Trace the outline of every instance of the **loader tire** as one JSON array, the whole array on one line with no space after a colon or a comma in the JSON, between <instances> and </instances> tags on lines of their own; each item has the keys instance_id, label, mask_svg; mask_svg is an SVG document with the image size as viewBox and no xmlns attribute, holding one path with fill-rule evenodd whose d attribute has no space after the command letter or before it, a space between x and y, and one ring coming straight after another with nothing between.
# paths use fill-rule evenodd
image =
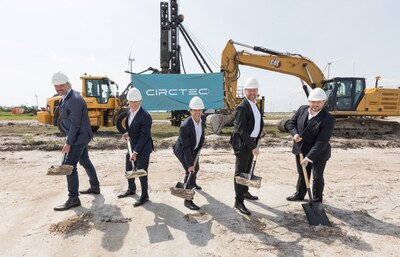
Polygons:
<instances>
[{"instance_id":1,"label":"loader tire","mask_svg":"<svg viewBox=\"0 0 400 257\"><path fill-rule=\"evenodd\" d=\"M287 132L289 131L287 127L287 124L289 120L287 120L283 119L279 121L278 126L278 130L281 132Z\"/></svg>"},{"instance_id":2,"label":"loader tire","mask_svg":"<svg viewBox=\"0 0 400 257\"><path fill-rule=\"evenodd\" d=\"M125 127L127 116L127 112L123 112L118 115L118 116L115 123L117 130L122 134L126 133L127 132L127 128Z\"/></svg>"}]
</instances>

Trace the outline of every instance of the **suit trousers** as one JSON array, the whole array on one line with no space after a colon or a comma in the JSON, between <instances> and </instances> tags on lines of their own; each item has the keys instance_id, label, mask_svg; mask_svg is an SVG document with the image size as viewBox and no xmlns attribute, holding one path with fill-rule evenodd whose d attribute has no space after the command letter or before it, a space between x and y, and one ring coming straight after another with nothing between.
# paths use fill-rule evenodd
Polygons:
<instances>
[{"instance_id":1,"label":"suit trousers","mask_svg":"<svg viewBox=\"0 0 400 257\"><path fill-rule=\"evenodd\" d=\"M143 169L146 171L148 171L150 156L150 154L147 154L143 155L139 154L137 157L136 161L134 162L136 169ZM139 178L142 192L141 193L141 198L146 198L149 196L148 193L148 174L147 176L143 176ZM133 192L136 191L135 178L131 178L133 179L128 179L128 189ZM128 152L126 155L126 171L131 171L133 167L130 159L130 155Z\"/></svg>"},{"instance_id":2,"label":"suit trousers","mask_svg":"<svg viewBox=\"0 0 400 257\"><path fill-rule=\"evenodd\" d=\"M72 145L67 157L64 162L64 164L68 164L73 165L73 172L69 175L67 175L68 192L70 197L75 197L79 196L79 182L77 170L77 165L78 163L83 166L89 178L90 187L99 188L99 182L96 171L89 157L88 150L88 144L82 144L80 145Z\"/></svg>"},{"instance_id":3,"label":"suit trousers","mask_svg":"<svg viewBox=\"0 0 400 257\"><path fill-rule=\"evenodd\" d=\"M310 180L311 171L313 175L312 187L313 199L314 202L322 202L323 197L324 183L324 176L323 178L324 170L326 165L326 161L317 162L309 163L306 167L308 178ZM304 177L299 155L295 155L298 177L296 188L297 194L302 198L306 195L307 191Z\"/></svg>"},{"instance_id":4,"label":"suit trousers","mask_svg":"<svg viewBox=\"0 0 400 257\"><path fill-rule=\"evenodd\" d=\"M235 177L237 176L241 173L249 173L251 169L253 160L253 155L251 151L247 148L244 148L235 154L236 158L235 167ZM249 187L236 183L236 181L234 177L234 179L235 199L237 203L243 203L244 201L244 193L249 191Z\"/></svg>"}]
</instances>

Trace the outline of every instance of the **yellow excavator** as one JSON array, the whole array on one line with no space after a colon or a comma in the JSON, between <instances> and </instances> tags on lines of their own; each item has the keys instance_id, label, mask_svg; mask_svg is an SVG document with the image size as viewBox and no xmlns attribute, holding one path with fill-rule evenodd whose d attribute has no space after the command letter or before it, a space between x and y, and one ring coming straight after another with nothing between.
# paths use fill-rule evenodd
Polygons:
<instances>
[{"instance_id":1,"label":"yellow excavator","mask_svg":"<svg viewBox=\"0 0 400 257\"><path fill-rule=\"evenodd\" d=\"M124 98L124 92L119 97L118 89L118 85L113 81L107 77L101 76L93 76L85 74L86 75L81 76L82 86L81 93L88 107L88 113L92 130L95 132L101 127L105 127L116 126L118 130L122 133L126 130L123 122L126 117L125 111L127 107L123 104ZM58 127L61 132L63 132L58 121L59 117L58 110L58 106L62 96L55 95L47 100L46 107L41 111L37 112L37 120L42 123L54 125Z\"/></svg>"},{"instance_id":2,"label":"yellow excavator","mask_svg":"<svg viewBox=\"0 0 400 257\"><path fill-rule=\"evenodd\" d=\"M232 121L235 109L238 103L242 98L238 96L237 83L240 73L239 66L244 65L295 76L301 79L304 92L308 97L309 90L317 87L321 88L326 92L328 99L326 103L326 107L330 113L336 117L335 135L348 136L379 134L388 134L399 133L399 123L376 119L389 116L400 116L400 89L383 88L378 86L378 76L374 88L366 88L365 78L357 77L339 77L330 79L326 79L323 73L317 65L309 59L299 54L285 53L257 46L251 46L229 40L224 49L221 56L221 69L224 73L225 109L229 112L225 115L220 114L216 119L220 122L215 122L212 128L215 133L220 133L224 125ZM235 48L235 44L248 48L263 54L254 54L244 50L239 51ZM286 121L282 121L279 129L284 130Z\"/></svg>"}]
</instances>

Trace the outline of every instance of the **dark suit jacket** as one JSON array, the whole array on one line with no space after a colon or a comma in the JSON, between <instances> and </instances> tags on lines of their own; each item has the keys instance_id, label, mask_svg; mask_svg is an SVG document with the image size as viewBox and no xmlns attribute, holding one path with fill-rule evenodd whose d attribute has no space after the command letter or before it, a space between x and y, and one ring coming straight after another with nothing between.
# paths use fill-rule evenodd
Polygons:
<instances>
[{"instance_id":1,"label":"dark suit jacket","mask_svg":"<svg viewBox=\"0 0 400 257\"><path fill-rule=\"evenodd\" d=\"M236 110L234 122L234 130L232 134L230 142L235 152L235 153L241 150L246 147L251 151L257 147L256 143L250 136L254 128L255 120L253 112L250 104L246 98L237 106ZM261 117L260 126L260 131L257 137L259 139L263 129L264 123L262 113L259 109Z\"/></svg>"},{"instance_id":2,"label":"dark suit jacket","mask_svg":"<svg viewBox=\"0 0 400 257\"><path fill-rule=\"evenodd\" d=\"M304 156L314 162L323 161L327 161L331 156L331 148L329 141L333 132L335 122L335 118L324 108L318 113L318 115L311 119L305 127L305 125L309 112L308 113L309 105L305 105L300 107L294 115L288 122L287 127L292 136L298 134L302 137L301 146L301 151L303 152ZM299 154L299 150L294 144L293 146L292 152L297 155Z\"/></svg>"},{"instance_id":3,"label":"dark suit jacket","mask_svg":"<svg viewBox=\"0 0 400 257\"><path fill-rule=\"evenodd\" d=\"M93 137L93 133L90 125L90 121L88 116L88 112L87 105L80 93L75 91L71 89L71 90L62 102L59 107L59 111L61 120L61 126L67 136L66 143L70 145L88 144Z\"/></svg>"},{"instance_id":4,"label":"dark suit jacket","mask_svg":"<svg viewBox=\"0 0 400 257\"><path fill-rule=\"evenodd\" d=\"M204 115L201 117L202 123L202 133L198 147L194 149L196 145L196 134L193 120L190 116L184 120L181 124L178 138L173 148L175 154L182 164L184 164L189 167L194 165L194 156L195 150L197 151L201 149L204 143L206 122L206 118Z\"/></svg>"},{"instance_id":5,"label":"dark suit jacket","mask_svg":"<svg viewBox=\"0 0 400 257\"><path fill-rule=\"evenodd\" d=\"M152 118L151 118L150 114L141 107L140 107L131 124L128 124L128 118L130 114L130 108L127 112L126 127L129 128L128 131L132 149L132 153L134 151L139 155L143 155L150 154L153 150L153 141L151 135Z\"/></svg>"}]
</instances>

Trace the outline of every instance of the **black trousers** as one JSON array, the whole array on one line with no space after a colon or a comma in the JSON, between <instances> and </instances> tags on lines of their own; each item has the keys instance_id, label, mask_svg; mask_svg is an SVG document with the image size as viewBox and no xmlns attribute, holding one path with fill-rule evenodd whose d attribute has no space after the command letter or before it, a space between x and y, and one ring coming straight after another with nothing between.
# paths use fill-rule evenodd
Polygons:
<instances>
[{"instance_id":1,"label":"black trousers","mask_svg":"<svg viewBox=\"0 0 400 257\"><path fill-rule=\"evenodd\" d=\"M239 175L241 173L249 173L251 170L252 165L253 161L253 155L251 151L247 148L245 148L235 154L236 158L235 167L235 176ZM241 185L237 183L236 182L235 177L234 179L235 199L237 203L243 203L244 199L244 193L249 191L249 187L247 186Z\"/></svg>"},{"instance_id":2,"label":"black trousers","mask_svg":"<svg viewBox=\"0 0 400 257\"><path fill-rule=\"evenodd\" d=\"M143 169L147 171L149 166L150 154L142 155L138 154L136 161L134 162L136 169ZM141 194L141 198L146 198L149 196L148 193L148 176L143 176L139 178L141 186L142 191ZM135 178L131 178L133 179L128 179L128 189L131 191L136 191ZM128 152L126 155L126 171L131 171L132 169L132 164L130 159L130 155Z\"/></svg>"},{"instance_id":3,"label":"black trousers","mask_svg":"<svg viewBox=\"0 0 400 257\"><path fill-rule=\"evenodd\" d=\"M326 161L321 161L323 162L319 162L309 163L306 167L307 172L309 180L312 171L313 177L312 185L313 201L316 202L322 202L323 198L324 182L324 176L323 178L324 170L326 165ZM296 165L298 174L298 178L296 187L297 193L300 197L304 197L307 192L305 181L299 155L295 156L296 161Z\"/></svg>"}]
</instances>

